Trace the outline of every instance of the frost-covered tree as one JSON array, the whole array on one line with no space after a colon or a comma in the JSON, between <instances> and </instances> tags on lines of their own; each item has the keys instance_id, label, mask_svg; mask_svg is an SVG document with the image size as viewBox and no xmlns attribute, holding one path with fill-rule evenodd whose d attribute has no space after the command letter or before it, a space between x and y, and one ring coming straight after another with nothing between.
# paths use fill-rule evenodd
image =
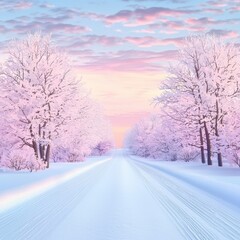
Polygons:
<instances>
[{"instance_id":1,"label":"frost-covered tree","mask_svg":"<svg viewBox=\"0 0 240 240\"><path fill-rule=\"evenodd\" d=\"M39 33L31 34L26 38L22 40L15 40L10 43L8 47L8 57L5 63L2 67L1 74L1 123L5 127L1 127L3 139L9 139L15 148L29 147L33 149L36 159L40 159L44 161L48 167L52 141L61 134L64 134L63 127L71 118L71 111L68 110L72 105L77 94L81 94L81 89L78 82L71 76L71 70L67 56L58 50L52 41L50 36L44 36Z\"/></svg>"},{"instance_id":2,"label":"frost-covered tree","mask_svg":"<svg viewBox=\"0 0 240 240\"><path fill-rule=\"evenodd\" d=\"M193 36L186 39L184 47L180 50L179 55L178 63L170 69L170 75L162 89L164 91L161 97L156 98L158 102L167 102L167 113L172 119L177 118L189 123L191 125L198 125L199 137L199 145L201 150L202 162L204 162L204 150L207 149L207 161L210 166L212 163L211 157L213 153L217 153L218 165L222 167L222 152L224 148L224 136L223 134L226 124L230 124L231 120L225 121L226 116L231 113L231 103L234 98L239 98L239 83L240 69L239 48L232 44L226 43L218 37L207 35ZM185 102L178 99L189 99ZM178 104L178 108L174 107ZM185 112L185 116L181 114ZM204 146L205 142L206 148Z\"/></svg>"},{"instance_id":3,"label":"frost-covered tree","mask_svg":"<svg viewBox=\"0 0 240 240\"><path fill-rule=\"evenodd\" d=\"M240 168L240 121L239 116L240 112L239 105L239 99L234 99L234 101L231 101L231 111L225 116L224 121L224 128L222 132L222 138L223 136L222 145L222 151L223 157L227 158L228 159L233 163L239 166Z\"/></svg>"},{"instance_id":4,"label":"frost-covered tree","mask_svg":"<svg viewBox=\"0 0 240 240\"><path fill-rule=\"evenodd\" d=\"M53 161L83 161L84 157L93 154L98 154L100 155L105 153L112 148L112 138L109 124L103 114L99 105L94 101L89 98L89 95L81 98L79 97L78 101L75 106L71 108L71 112L74 112L73 116L69 122L66 126L64 135L59 136L54 142L55 148L53 151ZM99 152L96 150L99 149Z\"/></svg>"},{"instance_id":5,"label":"frost-covered tree","mask_svg":"<svg viewBox=\"0 0 240 240\"><path fill-rule=\"evenodd\" d=\"M140 121L140 122L136 124L130 133L128 137L128 141L130 150L136 155L144 157L149 157L151 153L150 151L149 142L150 142L149 139L151 135L153 127L153 121L150 119L147 118Z\"/></svg>"},{"instance_id":6,"label":"frost-covered tree","mask_svg":"<svg viewBox=\"0 0 240 240\"><path fill-rule=\"evenodd\" d=\"M193 159L198 155L197 150L201 156L202 163L205 163L205 153L207 153L207 161L208 165L212 165L212 156L217 156L218 166L223 166L222 155L238 164L240 157L239 136L240 123L237 116L240 114L239 106L240 88L239 90L240 71L240 48L233 44L226 43L221 39L215 36L207 35L200 35L187 38L183 47L180 49L177 63L169 69L169 75L161 84L160 88L161 92L155 99L159 106L161 114L142 121L134 127L129 136L128 143L133 153L142 156L160 157L168 155L172 159L183 159L186 161Z\"/></svg>"},{"instance_id":7,"label":"frost-covered tree","mask_svg":"<svg viewBox=\"0 0 240 240\"><path fill-rule=\"evenodd\" d=\"M113 144L110 140L106 140L104 141L100 141L92 150L92 151L91 155L96 156L100 156L106 154L111 148L112 150Z\"/></svg>"},{"instance_id":8,"label":"frost-covered tree","mask_svg":"<svg viewBox=\"0 0 240 240\"><path fill-rule=\"evenodd\" d=\"M144 119L135 125L128 135L128 138L126 142L127 146L133 154L144 157L149 157L157 159L168 160L174 161L179 160L189 161L195 159L197 155L196 148L190 145L188 145L185 139L188 137L189 143L190 141L188 134L185 130L181 125L176 125L174 121L159 114L156 114Z\"/></svg>"}]
</instances>

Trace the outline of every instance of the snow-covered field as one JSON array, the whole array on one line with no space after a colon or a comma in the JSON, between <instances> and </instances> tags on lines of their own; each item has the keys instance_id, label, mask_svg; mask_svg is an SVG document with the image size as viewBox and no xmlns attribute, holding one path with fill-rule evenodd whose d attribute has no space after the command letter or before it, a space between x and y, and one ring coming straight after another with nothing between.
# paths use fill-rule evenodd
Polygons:
<instances>
[{"instance_id":1,"label":"snow-covered field","mask_svg":"<svg viewBox=\"0 0 240 240\"><path fill-rule=\"evenodd\" d=\"M111 157L93 158L83 163L69 164L64 163L53 164L49 170L35 173L24 173L0 172L0 240L24 240L28 239L37 240L66 240L70 239L93 240L176 240L190 239L207 240L240 240L240 199L239 195L240 189L240 170L232 168L218 169L214 167L206 168L195 163L159 162L128 156L127 152L120 150L116 150Z\"/></svg>"}]
</instances>

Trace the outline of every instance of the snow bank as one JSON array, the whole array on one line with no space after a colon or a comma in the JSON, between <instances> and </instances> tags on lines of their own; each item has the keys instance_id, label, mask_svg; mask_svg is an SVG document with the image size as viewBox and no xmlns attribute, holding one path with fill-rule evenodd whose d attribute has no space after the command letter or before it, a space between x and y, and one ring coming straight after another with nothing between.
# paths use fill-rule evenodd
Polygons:
<instances>
[{"instance_id":1,"label":"snow bank","mask_svg":"<svg viewBox=\"0 0 240 240\"><path fill-rule=\"evenodd\" d=\"M95 167L106 162L112 158L110 157L90 159L88 162L82 163L71 163L73 164L62 163L52 164L51 168L46 170L46 171L34 173L24 172L3 172L0 175L0 181L5 183L0 186L0 201L1 203L0 208L0 212L4 211L14 206L18 205L51 189L59 185L72 179L81 174L86 172Z\"/></svg>"}]
</instances>

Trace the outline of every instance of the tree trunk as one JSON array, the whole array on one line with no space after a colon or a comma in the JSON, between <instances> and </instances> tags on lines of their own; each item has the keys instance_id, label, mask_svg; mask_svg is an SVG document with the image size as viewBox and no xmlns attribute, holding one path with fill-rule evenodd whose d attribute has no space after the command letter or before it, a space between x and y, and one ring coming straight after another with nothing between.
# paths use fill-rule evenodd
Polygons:
<instances>
[{"instance_id":1,"label":"tree trunk","mask_svg":"<svg viewBox=\"0 0 240 240\"><path fill-rule=\"evenodd\" d=\"M41 158L44 162L44 157L43 148L42 144L39 142L39 148L40 160ZM41 126L39 123L39 131L38 133L39 135L40 140L42 136L41 137L42 133Z\"/></svg>"},{"instance_id":2,"label":"tree trunk","mask_svg":"<svg viewBox=\"0 0 240 240\"><path fill-rule=\"evenodd\" d=\"M200 126L199 130L200 136L200 142L201 156L201 160L204 165L206 163L205 159L204 148L203 136L202 132L202 128Z\"/></svg>"},{"instance_id":3,"label":"tree trunk","mask_svg":"<svg viewBox=\"0 0 240 240\"><path fill-rule=\"evenodd\" d=\"M49 168L50 154L50 145L47 145L46 154L46 165L47 163L46 167Z\"/></svg>"},{"instance_id":4,"label":"tree trunk","mask_svg":"<svg viewBox=\"0 0 240 240\"><path fill-rule=\"evenodd\" d=\"M39 157L38 146L35 140L32 140L32 142L34 153L36 157L37 160Z\"/></svg>"},{"instance_id":5,"label":"tree trunk","mask_svg":"<svg viewBox=\"0 0 240 240\"><path fill-rule=\"evenodd\" d=\"M42 147L43 157L44 155L44 161L46 161L46 146L44 144Z\"/></svg>"},{"instance_id":6,"label":"tree trunk","mask_svg":"<svg viewBox=\"0 0 240 240\"><path fill-rule=\"evenodd\" d=\"M218 162L218 166L221 167L223 166L222 160L222 156L221 152L218 152L217 154Z\"/></svg>"},{"instance_id":7,"label":"tree trunk","mask_svg":"<svg viewBox=\"0 0 240 240\"><path fill-rule=\"evenodd\" d=\"M223 166L222 160L222 156L220 146L219 140L220 142L220 140L218 128L219 114L219 109L218 102L216 99L216 110L215 125L215 134L217 141L217 153L218 165L219 167Z\"/></svg>"},{"instance_id":8,"label":"tree trunk","mask_svg":"<svg viewBox=\"0 0 240 240\"><path fill-rule=\"evenodd\" d=\"M204 120L204 127L206 140L207 148L207 161L208 165L212 165L211 152L211 142L210 137L207 126L206 122Z\"/></svg>"},{"instance_id":9,"label":"tree trunk","mask_svg":"<svg viewBox=\"0 0 240 240\"><path fill-rule=\"evenodd\" d=\"M39 149L40 157L44 162L44 154L43 147L45 147L41 144L39 144Z\"/></svg>"}]
</instances>

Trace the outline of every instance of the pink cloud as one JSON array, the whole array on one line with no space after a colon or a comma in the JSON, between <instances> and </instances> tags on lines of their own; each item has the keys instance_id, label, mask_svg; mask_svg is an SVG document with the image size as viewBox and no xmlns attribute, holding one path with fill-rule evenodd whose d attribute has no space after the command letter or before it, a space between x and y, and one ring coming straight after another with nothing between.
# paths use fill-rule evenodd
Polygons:
<instances>
[{"instance_id":1,"label":"pink cloud","mask_svg":"<svg viewBox=\"0 0 240 240\"><path fill-rule=\"evenodd\" d=\"M40 21L36 21L26 22L23 18L23 20L18 19L16 20L12 20L7 22L7 24L10 24L11 28L7 31L14 32L21 34L25 34L27 32L31 32L40 31L48 33L57 33L62 32L70 34L85 33L91 31L91 29L87 27L79 25L69 24L63 23L59 23Z\"/></svg>"},{"instance_id":2,"label":"pink cloud","mask_svg":"<svg viewBox=\"0 0 240 240\"><path fill-rule=\"evenodd\" d=\"M126 40L127 41L130 43L134 44L140 47L147 47L158 46L173 45L178 46L182 44L183 38L169 38L163 39L152 37L127 37Z\"/></svg>"},{"instance_id":3,"label":"pink cloud","mask_svg":"<svg viewBox=\"0 0 240 240\"><path fill-rule=\"evenodd\" d=\"M88 49L82 49L84 50L71 48L68 49L68 47L63 47L68 50L68 53L72 54L70 55L75 55L81 57L88 58L92 58L90 57L94 56L94 52L92 50Z\"/></svg>"},{"instance_id":4,"label":"pink cloud","mask_svg":"<svg viewBox=\"0 0 240 240\"><path fill-rule=\"evenodd\" d=\"M46 30L50 32L61 31L63 31L69 33L82 33L91 31L91 29L87 27L83 26L70 24L60 23L55 23L57 24L52 23L48 23L46 26Z\"/></svg>"},{"instance_id":5,"label":"pink cloud","mask_svg":"<svg viewBox=\"0 0 240 240\"><path fill-rule=\"evenodd\" d=\"M205 17L201 18L190 18L186 19L185 23L186 22L188 24L196 26L197 25L213 25L230 24L238 24L240 22L240 18L231 19L217 20L210 18Z\"/></svg>"},{"instance_id":6,"label":"pink cloud","mask_svg":"<svg viewBox=\"0 0 240 240\"><path fill-rule=\"evenodd\" d=\"M180 37L176 38L169 38L163 39L163 42L168 45L171 44L177 46L175 47L179 47L182 46L185 39L184 37Z\"/></svg>"},{"instance_id":7,"label":"pink cloud","mask_svg":"<svg viewBox=\"0 0 240 240\"><path fill-rule=\"evenodd\" d=\"M39 7L49 9L53 8L56 6L54 4L44 3L42 4L40 4Z\"/></svg>"},{"instance_id":8,"label":"pink cloud","mask_svg":"<svg viewBox=\"0 0 240 240\"><path fill-rule=\"evenodd\" d=\"M240 4L239 0L230 0L232 1L226 0L220 0L222 1L214 0L210 0L206 2L201 5L208 7L210 6L210 8L209 10L213 12L223 13L224 11L227 12L234 13L240 11ZM208 9L209 8L204 9L207 11Z\"/></svg>"},{"instance_id":9,"label":"pink cloud","mask_svg":"<svg viewBox=\"0 0 240 240\"><path fill-rule=\"evenodd\" d=\"M10 11L15 10L21 10L31 8L33 4L31 1L25 0L20 1L14 0L11 0L7 1L0 1L0 7L1 9L5 9Z\"/></svg>"},{"instance_id":10,"label":"pink cloud","mask_svg":"<svg viewBox=\"0 0 240 240\"><path fill-rule=\"evenodd\" d=\"M14 7L16 9L27 9L32 7L32 3L27 1L19 1L21 2L17 2Z\"/></svg>"},{"instance_id":11,"label":"pink cloud","mask_svg":"<svg viewBox=\"0 0 240 240\"><path fill-rule=\"evenodd\" d=\"M106 17L105 21L108 23L112 23L125 22L129 20L130 18L134 16L134 15L133 11L129 10L122 10L116 14L108 16L109 17Z\"/></svg>"},{"instance_id":12,"label":"pink cloud","mask_svg":"<svg viewBox=\"0 0 240 240\"><path fill-rule=\"evenodd\" d=\"M161 29L161 32L165 32L167 30L173 31L173 33L175 33L179 31L183 31L196 32L198 35L198 32L205 32L209 31L210 27L213 26L222 25L225 29L225 26L230 24L235 25L240 23L240 18L234 18L230 19L218 20L211 18L203 17L201 18L188 18L181 22L177 21L173 22L174 21L168 21L160 25L152 24L148 26L148 28L153 29L157 29L157 28Z\"/></svg>"},{"instance_id":13,"label":"pink cloud","mask_svg":"<svg viewBox=\"0 0 240 240\"><path fill-rule=\"evenodd\" d=\"M229 37L230 39L239 37L239 33L234 31L228 30L217 29L213 29L209 31L208 34L212 34L221 36L228 39Z\"/></svg>"},{"instance_id":14,"label":"pink cloud","mask_svg":"<svg viewBox=\"0 0 240 240\"><path fill-rule=\"evenodd\" d=\"M149 47L153 46L162 45L162 40L157 38L151 37L127 37L126 40L127 41L130 43L131 43L140 47Z\"/></svg>"},{"instance_id":15,"label":"pink cloud","mask_svg":"<svg viewBox=\"0 0 240 240\"><path fill-rule=\"evenodd\" d=\"M71 17L69 15L65 15L53 16L48 14L44 14L42 15L41 15L35 18L35 21L47 22L54 23L62 23L70 19Z\"/></svg>"},{"instance_id":16,"label":"pink cloud","mask_svg":"<svg viewBox=\"0 0 240 240\"><path fill-rule=\"evenodd\" d=\"M157 71L164 70L163 63L167 64L168 61L175 61L177 54L177 50L170 50L161 52L143 51L138 51L130 50L128 51L120 51L114 54L110 53L109 54L105 53L101 56L89 56L88 60L84 63L79 66L80 69L87 69L93 71L104 71L106 68L110 71L134 72L142 72Z\"/></svg>"},{"instance_id":17,"label":"pink cloud","mask_svg":"<svg viewBox=\"0 0 240 240\"><path fill-rule=\"evenodd\" d=\"M144 30L146 30L146 32L153 33L159 32L163 33L170 34L176 33L180 31L195 31L193 32L200 31L204 31L206 30L206 26L202 25L196 25L198 24L192 25L184 21L179 21L165 20L163 23L163 21L160 23L155 23L146 25Z\"/></svg>"},{"instance_id":18,"label":"pink cloud","mask_svg":"<svg viewBox=\"0 0 240 240\"><path fill-rule=\"evenodd\" d=\"M156 32L152 29L146 29L148 28L144 29L136 30L134 32L139 33L143 33L152 34Z\"/></svg>"},{"instance_id":19,"label":"pink cloud","mask_svg":"<svg viewBox=\"0 0 240 240\"><path fill-rule=\"evenodd\" d=\"M140 8L133 10L122 10L117 13L113 15L108 16L105 18L105 22L109 24L117 23L121 22L122 23L128 23L132 21L139 25L143 25L151 23L160 18L165 17L179 16L194 13L199 11L197 10L179 10L167 8L157 7L152 7L150 8L146 8L140 9Z\"/></svg>"},{"instance_id":20,"label":"pink cloud","mask_svg":"<svg viewBox=\"0 0 240 240\"><path fill-rule=\"evenodd\" d=\"M80 68L82 68L94 71L105 71L106 69L109 71L116 71L129 72L133 71L133 72L137 71L139 72L150 71L154 71L154 69L159 71L161 68L160 66L156 66L148 60L140 59L124 59L116 57L108 58L103 57L99 57L98 59L88 62L80 66Z\"/></svg>"},{"instance_id":21,"label":"pink cloud","mask_svg":"<svg viewBox=\"0 0 240 240\"><path fill-rule=\"evenodd\" d=\"M184 22L180 21L168 21L164 23L163 22L163 26L164 26L171 29L177 30L181 30L185 28Z\"/></svg>"},{"instance_id":22,"label":"pink cloud","mask_svg":"<svg viewBox=\"0 0 240 240\"><path fill-rule=\"evenodd\" d=\"M188 24L193 24L191 25L200 24L213 24L214 20L210 19L206 17L202 17L204 18L197 18L199 19L194 18L190 18L186 19L185 23L186 22Z\"/></svg>"},{"instance_id":23,"label":"pink cloud","mask_svg":"<svg viewBox=\"0 0 240 240\"><path fill-rule=\"evenodd\" d=\"M50 10L55 14L60 14L61 16L65 16L70 19L75 18L85 18L93 20L99 20L104 19L105 16L104 15L93 12L80 11L79 9L60 7L55 7Z\"/></svg>"},{"instance_id":24,"label":"pink cloud","mask_svg":"<svg viewBox=\"0 0 240 240\"><path fill-rule=\"evenodd\" d=\"M220 8L225 7L227 6L227 2L224 2L224 0L220 1L209 1L205 4L208 5L209 5Z\"/></svg>"},{"instance_id":25,"label":"pink cloud","mask_svg":"<svg viewBox=\"0 0 240 240\"><path fill-rule=\"evenodd\" d=\"M0 25L0 32L3 33L8 31L8 30L4 25Z\"/></svg>"},{"instance_id":26,"label":"pink cloud","mask_svg":"<svg viewBox=\"0 0 240 240\"><path fill-rule=\"evenodd\" d=\"M232 13L239 12L240 10L240 5L236 6L234 6L230 8L230 12Z\"/></svg>"},{"instance_id":27,"label":"pink cloud","mask_svg":"<svg viewBox=\"0 0 240 240\"><path fill-rule=\"evenodd\" d=\"M11 29L11 31L17 33L22 34L26 34L26 32L29 32L38 30L42 30L42 23L37 21L33 21L33 22L25 24L26 23L22 23L18 22L18 24L14 25Z\"/></svg>"},{"instance_id":28,"label":"pink cloud","mask_svg":"<svg viewBox=\"0 0 240 240\"><path fill-rule=\"evenodd\" d=\"M215 13L216 14L220 14L224 12L224 7L223 9L215 8L208 8L210 7L206 8L205 6L204 11L204 12Z\"/></svg>"},{"instance_id":29,"label":"pink cloud","mask_svg":"<svg viewBox=\"0 0 240 240\"><path fill-rule=\"evenodd\" d=\"M157 2L162 1L163 2L167 0L123 0L121 1L130 2ZM170 2L177 3L183 3L188 1L186 0L169 0Z\"/></svg>"},{"instance_id":30,"label":"pink cloud","mask_svg":"<svg viewBox=\"0 0 240 240\"><path fill-rule=\"evenodd\" d=\"M205 26L203 25L196 25L190 26L183 21L166 21L166 22L162 24L163 30L160 32L168 31L172 32L171 31L175 33L179 31L203 31L205 30Z\"/></svg>"},{"instance_id":31,"label":"pink cloud","mask_svg":"<svg viewBox=\"0 0 240 240\"><path fill-rule=\"evenodd\" d=\"M80 38L80 39L75 41L74 43L69 46L69 48L84 47L86 47L94 44L98 44L108 46L113 46L118 45L123 43L123 39L121 38L115 37L111 37L103 35L85 35Z\"/></svg>"}]
</instances>

